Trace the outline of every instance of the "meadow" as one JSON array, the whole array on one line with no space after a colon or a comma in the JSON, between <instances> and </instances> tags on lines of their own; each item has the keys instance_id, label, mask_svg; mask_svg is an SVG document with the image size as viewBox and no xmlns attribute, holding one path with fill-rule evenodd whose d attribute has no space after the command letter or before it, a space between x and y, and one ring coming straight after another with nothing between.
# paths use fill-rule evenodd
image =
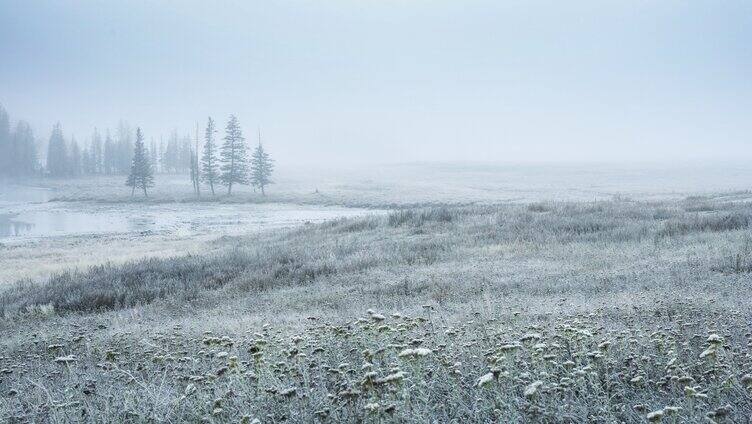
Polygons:
<instances>
[{"instance_id":1,"label":"meadow","mask_svg":"<svg viewBox=\"0 0 752 424\"><path fill-rule=\"evenodd\" d=\"M749 294L752 287L752 197L747 191L693 197L519 202L436 205L400 205L387 215L341 219L289 229L215 239L207 252L150 257L52 272L47 278L17 281L0 291L0 422L18 422L530 422L747 422L752 416L752 335Z\"/></svg>"}]
</instances>

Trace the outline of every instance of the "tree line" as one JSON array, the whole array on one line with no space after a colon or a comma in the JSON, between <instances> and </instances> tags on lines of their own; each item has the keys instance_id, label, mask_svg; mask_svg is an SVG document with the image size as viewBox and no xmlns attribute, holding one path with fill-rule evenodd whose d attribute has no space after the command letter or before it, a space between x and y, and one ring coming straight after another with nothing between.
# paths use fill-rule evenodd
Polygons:
<instances>
[{"instance_id":1,"label":"tree line","mask_svg":"<svg viewBox=\"0 0 752 424\"><path fill-rule=\"evenodd\" d=\"M59 124L55 125L48 144L46 174L52 177L75 177L89 175L117 175L128 174L131 168L134 151L134 132L126 122L121 121L113 137L108 129L104 136L95 128L88 145L80 146L74 137L69 143L64 138L62 130ZM154 171L161 173L175 174L184 173L188 171L193 153L190 146L190 140L189 136L179 137L177 131L173 131L166 144L161 141L158 145L152 138L150 143L148 158Z\"/></svg>"},{"instance_id":2,"label":"tree line","mask_svg":"<svg viewBox=\"0 0 752 424\"><path fill-rule=\"evenodd\" d=\"M154 186L154 173L167 173L174 174L189 173L195 193L200 196L202 186L207 187L213 196L219 186L226 187L228 196L232 194L233 187L239 185L250 185L265 195L266 187L272 183L273 161L262 146L260 132L258 143L249 157L248 147L237 118L233 114L227 122L222 144L218 146L216 125L212 117L208 120L200 147L198 126L193 140L188 136L180 136L174 130L165 143L160 139L158 144L152 137L148 147L140 127L134 132L127 122L121 121L114 134L107 130L102 134L96 127L88 143L79 144L74 136L67 140L59 123L54 125L47 146L45 161L41 161L38 153L39 143L28 123L20 119L12 129L9 115L0 104L0 177L20 178L38 176L61 178L95 175L127 175L126 183L132 190L132 195L138 189L146 195L149 188Z\"/></svg>"},{"instance_id":3,"label":"tree line","mask_svg":"<svg viewBox=\"0 0 752 424\"><path fill-rule=\"evenodd\" d=\"M204 135L202 154L198 155L198 128L196 136L196 148L190 159L190 174L195 194L200 197L203 182L215 196L217 186L226 186L228 195L232 194L233 185L249 185L260 190L264 196L267 185L272 184L271 177L274 166L273 161L262 145L259 131L258 143L249 159L247 146L237 117L231 115L226 126L222 145L218 147L216 140L217 129L213 119L209 116ZM136 132L136 137L131 168L125 184L132 189L131 196L135 195L136 188L142 191L145 197L148 189L154 186L153 169L148 149L145 147L143 135L139 127Z\"/></svg>"},{"instance_id":4,"label":"tree line","mask_svg":"<svg viewBox=\"0 0 752 424\"><path fill-rule=\"evenodd\" d=\"M134 131L127 122L121 121L114 132L107 130L103 133L95 128L88 141L81 143L74 137L67 139L64 135L62 126L58 123L54 125L46 147L46 155L40 155L42 143L35 136L30 125L26 121L20 120L13 126L5 109L0 104L0 177L22 178L37 176L46 176L56 178L65 178L92 175L126 175L130 172L134 151ZM173 131L165 143L161 138L158 144L153 138L149 146L149 156L154 172L171 174L188 173L193 155L190 136L179 136L177 131Z\"/></svg>"}]
</instances>

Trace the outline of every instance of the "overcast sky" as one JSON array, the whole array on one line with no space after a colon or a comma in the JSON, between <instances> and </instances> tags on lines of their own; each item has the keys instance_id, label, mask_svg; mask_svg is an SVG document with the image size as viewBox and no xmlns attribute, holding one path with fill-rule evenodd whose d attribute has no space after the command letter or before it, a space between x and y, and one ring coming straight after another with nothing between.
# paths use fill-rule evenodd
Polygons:
<instances>
[{"instance_id":1,"label":"overcast sky","mask_svg":"<svg viewBox=\"0 0 752 424\"><path fill-rule=\"evenodd\" d=\"M144 128L147 138L165 136L174 128L192 133L198 120L202 126L210 114L223 128L229 114L236 113L249 139L260 125L269 152L285 163L444 160L525 161L650 160L752 157L752 1L695 0L611 1L396 0L130 1L68 1L0 0L0 101L13 117L30 121L40 137L48 137L51 124L60 120L66 135L87 140L94 127L113 129L121 118Z\"/></svg>"}]
</instances>

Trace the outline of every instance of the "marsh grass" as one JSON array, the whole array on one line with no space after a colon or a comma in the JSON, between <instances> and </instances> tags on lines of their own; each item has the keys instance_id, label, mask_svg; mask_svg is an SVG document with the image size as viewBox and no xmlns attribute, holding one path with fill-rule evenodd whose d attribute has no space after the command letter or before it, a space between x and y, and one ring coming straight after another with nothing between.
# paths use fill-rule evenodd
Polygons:
<instances>
[{"instance_id":1,"label":"marsh grass","mask_svg":"<svg viewBox=\"0 0 752 424\"><path fill-rule=\"evenodd\" d=\"M524 243L537 248L586 244L614 246L651 240L676 239L694 234L731 232L749 229L750 213L748 205L725 205L731 209L700 215L662 204L623 202L598 202L580 204L566 203L551 206L546 214L524 206L490 206L444 207L398 210L385 217L374 216L357 219L340 219L291 231L276 233L268 238L233 239L233 246L214 254L153 258L132 261L119 265L108 264L93 266L81 271L67 271L55 274L42 284L23 281L0 293L0 314L11 315L39 305L52 305L58 313L114 310L149 304L164 298L187 302L201 297L207 292L225 288L242 293L254 293L289 286L303 285L328 276L353 273L386 266L407 266L430 265L459 258L458 252L489 246ZM713 270L726 272L749 272L749 246Z\"/></svg>"},{"instance_id":2,"label":"marsh grass","mask_svg":"<svg viewBox=\"0 0 752 424\"><path fill-rule=\"evenodd\" d=\"M698 232L722 232L749 229L751 217L749 212L734 212L732 213L726 213L696 216L690 219L677 220L666 222L661 230L657 233L657 237L661 238L682 236Z\"/></svg>"},{"instance_id":3,"label":"marsh grass","mask_svg":"<svg viewBox=\"0 0 752 424\"><path fill-rule=\"evenodd\" d=\"M0 293L0 422L150 421L267 422L642 422L659 417L668 422L743 422L752 414L749 297L749 203L713 202L712 211L687 211L686 202L619 202L547 203L544 209L523 205L448 206L398 210L390 215L338 220L260 235L221 238L214 253L138 260L57 274L40 283L22 282Z\"/></svg>"},{"instance_id":4,"label":"marsh grass","mask_svg":"<svg viewBox=\"0 0 752 424\"><path fill-rule=\"evenodd\" d=\"M745 274L752 273L752 236L746 234L741 243L741 246L736 251L721 258L713 268L715 271L734 274Z\"/></svg>"}]
</instances>

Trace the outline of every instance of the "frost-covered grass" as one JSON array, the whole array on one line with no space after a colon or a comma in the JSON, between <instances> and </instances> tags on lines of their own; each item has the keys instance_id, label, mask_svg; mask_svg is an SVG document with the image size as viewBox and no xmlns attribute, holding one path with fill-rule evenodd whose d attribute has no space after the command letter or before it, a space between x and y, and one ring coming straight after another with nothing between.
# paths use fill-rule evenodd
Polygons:
<instances>
[{"instance_id":1,"label":"frost-covered grass","mask_svg":"<svg viewBox=\"0 0 752 424\"><path fill-rule=\"evenodd\" d=\"M616 201L432 207L394 211L391 215L339 220L293 229L217 240L212 254L149 259L52 275L47 282L20 284L0 293L0 421L120 421L313 422L500 422L642 422L660 417L666 422L745 422L752 413L752 360L749 354L752 277L747 268L752 204L706 198L658 202Z\"/></svg>"},{"instance_id":2,"label":"frost-covered grass","mask_svg":"<svg viewBox=\"0 0 752 424\"><path fill-rule=\"evenodd\" d=\"M239 332L201 332L189 325L153 326L136 334L104 329L91 322L67 331L66 337L25 337L0 362L3 372L2 418L23 420L137 422L155 421L274 422L645 422L659 414L668 422L745 422L752 409L748 322L739 311L720 311L687 305L661 305L644 317L642 309L614 317L610 308L565 317L516 315L503 310L497 315L471 314L447 323L439 311L428 308L413 315L374 313L336 324L317 315L292 331L273 326L250 326Z\"/></svg>"},{"instance_id":3,"label":"frost-covered grass","mask_svg":"<svg viewBox=\"0 0 752 424\"><path fill-rule=\"evenodd\" d=\"M18 243L0 244L0 291L17 280L28 279L43 279L53 274L69 270L82 269L106 263L119 264L148 257L169 257L190 254L213 252L217 246L216 236L204 234L192 234L188 236L180 234L102 234L96 235L39 238Z\"/></svg>"}]
</instances>

